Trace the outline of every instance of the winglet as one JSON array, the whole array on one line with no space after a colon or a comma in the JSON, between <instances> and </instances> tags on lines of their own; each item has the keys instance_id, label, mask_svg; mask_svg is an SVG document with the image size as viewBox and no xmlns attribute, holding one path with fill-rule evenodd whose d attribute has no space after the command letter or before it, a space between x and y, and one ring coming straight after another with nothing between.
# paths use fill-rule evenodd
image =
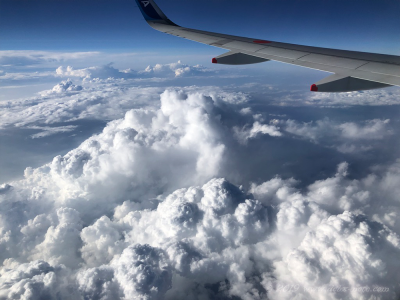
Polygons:
<instances>
[{"instance_id":1,"label":"winglet","mask_svg":"<svg viewBox=\"0 0 400 300\"><path fill-rule=\"evenodd\" d=\"M136 2L140 9L143 16L148 23L151 22L161 23L164 24L177 26L177 25L167 18L167 17L161 10L153 0L136 0Z\"/></svg>"}]
</instances>

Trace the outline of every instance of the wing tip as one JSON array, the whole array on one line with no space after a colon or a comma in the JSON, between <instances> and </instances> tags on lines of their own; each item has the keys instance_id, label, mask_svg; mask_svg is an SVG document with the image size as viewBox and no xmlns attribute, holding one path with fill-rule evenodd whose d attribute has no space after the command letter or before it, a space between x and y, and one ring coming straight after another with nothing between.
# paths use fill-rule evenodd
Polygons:
<instances>
[{"instance_id":1,"label":"wing tip","mask_svg":"<svg viewBox=\"0 0 400 300\"><path fill-rule=\"evenodd\" d=\"M151 22L160 23L169 25L178 26L178 25L173 22L167 18L167 17L163 12L157 5L153 0L136 0L136 2L144 18L148 23Z\"/></svg>"}]
</instances>

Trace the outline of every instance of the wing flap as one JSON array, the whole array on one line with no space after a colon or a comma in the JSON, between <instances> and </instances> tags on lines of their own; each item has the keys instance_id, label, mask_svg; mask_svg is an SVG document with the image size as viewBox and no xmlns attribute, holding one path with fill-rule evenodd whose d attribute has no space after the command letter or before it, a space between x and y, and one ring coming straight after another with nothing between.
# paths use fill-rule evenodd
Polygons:
<instances>
[{"instance_id":1,"label":"wing flap","mask_svg":"<svg viewBox=\"0 0 400 300\"><path fill-rule=\"evenodd\" d=\"M385 74L390 75L399 76L400 78L400 66L383 63L369 62L369 63L364 65L359 68L359 70L375 73Z\"/></svg>"},{"instance_id":2,"label":"wing flap","mask_svg":"<svg viewBox=\"0 0 400 300\"><path fill-rule=\"evenodd\" d=\"M289 59L294 60L298 59L309 54L308 52L304 52L295 50L292 50L274 47L266 47L266 48L259 51L258 52L266 55L270 55Z\"/></svg>"},{"instance_id":3,"label":"wing flap","mask_svg":"<svg viewBox=\"0 0 400 300\"><path fill-rule=\"evenodd\" d=\"M195 33L182 30L176 30L171 34L186 38L187 39L199 42L206 44L210 44L209 45L217 42L222 39L219 38L199 33Z\"/></svg>"},{"instance_id":4,"label":"wing flap","mask_svg":"<svg viewBox=\"0 0 400 300\"><path fill-rule=\"evenodd\" d=\"M316 92L347 92L365 90L381 88L387 87L391 85L381 83L353 77L346 75L334 74L319 81L311 86L310 90Z\"/></svg>"},{"instance_id":5,"label":"wing flap","mask_svg":"<svg viewBox=\"0 0 400 300\"><path fill-rule=\"evenodd\" d=\"M266 47L264 46L263 46L251 43L239 41L232 41L222 45L224 46L222 47L229 49L234 49L247 51L254 52L258 51Z\"/></svg>"},{"instance_id":6,"label":"wing flap","mask_svg":"<svg viewBox=\"0 0 400 300\"><path fill-rule=\"evenodd\" d=\"M310 54L306 56L299 58L302 61L310 62L314 63L327 65L332 66L349 69L355 69L367 63L367 61L346 58L340 57L323 55L319 54Z\"/></svg>"},{"instance_id":7,"label":"wing flap","mask_svg":"<svg viewBox=\"0 0 400 300\"><path fill-rule=\"evenodd\" d=\"M252 55L248 55L243 53L230 51L230 52L221 55L217 57L212 59L213 64L214 63L230 65L238 65L253 64L268 61L268 59L260 58Z\"/></svg>"},{"instance_id":8,"label":"wing flap","mask_svg":"<svg viewBox=\"0 0 400 300\"><path fill-rule=\"evenodd\" d=\"M222 48L222 46L232 41L231 39L219 39L221 40L217 40L219 41L212 44L210 45Z\"/></svg>"}]
</instances>

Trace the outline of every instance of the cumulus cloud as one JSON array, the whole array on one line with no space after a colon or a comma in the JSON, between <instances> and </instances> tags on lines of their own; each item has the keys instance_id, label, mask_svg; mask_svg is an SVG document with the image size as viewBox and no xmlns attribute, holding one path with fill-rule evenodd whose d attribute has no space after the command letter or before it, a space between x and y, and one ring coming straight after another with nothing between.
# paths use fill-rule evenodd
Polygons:
<instances>
[{"instance_id":1,"label":"cumulus cloud","mask_svg":"<svg viewBox=\"0 0 400 300\"><path fill-rule=\"evenodd\" d=\"M392 134L392 130L389 129L387 125L390 123L390 119L383 120L375 119L366 121L364 126L360 126L352 122L345 123L338 125L341 131L341 135L345 138L352 139L381 139L388 135Z\"/></svg>"},{"instance_id":2,"label":"cumulus cloud","mask_svg":"<svg viewBox=\"0 0 400 300\"><path fill-rule=\"evenodd\" d=\"M5 299L54 299L58 297L66 299L70 299L74 296L80 296L73 290L68 292L65 279L68 275L68 270L63 266L58 266L54 267L44 261L33 261L29 263L19 264L11 260L6 263L6 268L1 268L0 287L0 298Z\"/></svg>"},{"instance_id":3,"label":"cumulus cloud","mask_svg":"<svg viewBox=\"0 0 400 300\"><path fill-rule=\"evenodd\" d=\"M17 85L48 82L61 77L65 78L92 80L96 78L105 79L112 78L140 80L154 78L165 81L187 77L231 77L230 81L241 90L245 90L255 96L258 100L276 105L293 106L322 106L326 107L339 106L356 106L365 105L369 106L386 105L398 105L399 93L400 89L395 87L391 88L349 93L311 93L299 90L296 85L295 90L286 82L273 82L273 86L262 81L258 83L260 75L254 76L254 70L248 70L240 69L240 74L231 74L239 69L229 68L229 74L214 68L210 69L200 65L189 65L180 61L173 63L149 65L146 69L119 69L115 65L120 66L122 61L125 66L127 61L132 62L143 60L143 56L136 53L111 53L89 52L67 52L6 50L0 52L0 63L4 70L0 72L0 80L3 86L12 84L13 86ZM252 77L251 82L239 82L234 80L239 76ZM116 63L111 63L103 65L104 61ZM57 70L55 72L49 69Z\"/></svg>"},{"instance_id":4,"label":"cumulus cloud","mask_svg":"<svg viewBox=\"0 0 400 300\"><path fill-rule=\"evenodd\" d=\"M399 103L400 88L396 87L391 87L389 88L354 92L338 93L312 93L297 89L293 91L288 91L286 87L286 92L277 94L276 91L264 93L267 95L272 95L276 96L269 100L276 105L295 106L304 106L335 107L372 106L398 105Z\"/></svg>"},{"instance_id":5,"label":"cumulus cloud","mask_svg":"<svg viewBox=\"0 0 400 300\"><path fill-rule=\"evenodd\" d=\"M121 285L125 298L132 299L136 298L153 299L160 299L171 286L172 273L170 269L168 260L165 254L160 250L147 245L138 245L126 247L119 258L114 260L112 264L115 270L115 278Z\"/></svg>"},{"instance_id":6,"label":"cumulus cloud","mask_svg":"<svg viewBox=\"0 0 400 300\"><path fill-rule=\"evenodd\" d=\"M122 78L118 79L110 78L105 80L93 79L85 82L81 85L76 84L70 79L58 83L51 89L40 92L38 96L19 100L0 102L0 128L10 126L24 127L30 129L38 129L42 128L43 132L33 136L38 137L48 136L50 133L63 132L74 129L68 124L51 128L45 125L64 123L83 119L107 121L122 117L129 109L141 107L146 108L159 107L159 95L164 89L157 87L142 87ZM248 95L240 92L226 92L217 87L213 86L203 88L192 86L183 89L189 92L201 91L214 98L218 97L224 102L235 104L240 104L248 101Z\"/></svg>"},{"instance_id":7,"label":"cumulus cloud","mask_svg":"<svg viewBox=\"0 0 400 300\"><path fill-rule=\"evenodd\" d=\"M49 82L53 83L57 76L54 69L61 64L65 64L72 63L80 65L91 59L94 59L101 54L98 52L59 52L45 51L23 50L7 50L3 51L0 51L0 66L2 67L2 71L0 71L0 81L3 88L10 86L18 86L22 88L26 85L35 85ZM10 100L6 98L3 100Z\"/></svg>"},{"instance_id":8,"label":"cumulus cloud","mask_svg":"<svg viewBox=\"0 0 400 300\"><path fill-rule=\"evenodd\" d=\"M0 102L0 114L1 116L0 127L13 126L23 127L36 126L42 126L45 124L68 122L81 119L86 119L109 120L122 117L127 110L139 106L152 106L158 98L159 88L139 88L135 86L127 85L124 81L112 80L101 82L95 82L87 84L83 87L79 85L74 84L71 80L67 80L55 85L52 89L41 92L38 96L19 100Z\"/></svg>"},{"instance_id":9,"label":"cumulus cloud","mask_svg":"<svg viewBox=\"0 0 400 300\"><path fill-rule=\"evenodd\" d=\"M183 64L180 60L176 63L166 64L165 65L157 64L153 67L149 66L144 70L139 72L140 75L151 76L163 76L168 75L172 73L177 77L188 76L208 75L214 73L214 71L206 68L200 65L191 66L186 64Z\"/></svg>"},{"instance_id":10,"label":"cumulus cloud","mask_svg":"<svg viewBox=\"0 0 400 300\"><path fill-rule=\"evenodd\" d=\"M386 119L382 120L378 119L368 120L358 124L354 122L337 123L328 119L318 120L316 122L300 123L294 120L290 120L284 121L274 120L270 123L277 124L285 123L285 131L315 141L319 140L329 135L351 140L378 140L383 138L394 133L390 126L390 120Z\"/></svg>"},{"instance_id":11,"label":"cumulus cloud","mask_svg":"<svg viewBox=\"0 0 400 300\"><path fill-rule=\"evenodd\" d=\"M69 53L41 51L0 51L0 64L2 68L0 72L0 86L3 91L0 100L9 101L31 96L33 91L38 92L42 90L41 94L52 93L59 93L59 90L46 90L61 78L65 80L71 78L77 86L95 84L108 82L118 86L123 81L129 81L130 86L141 84L153 85L162 83L165 87L168 82L182 80L192 77L201 77L203 81L207 81L210 76L218 77L220 72L214 69L209 69L203 66L185 64L180 61L173 63L150 65L145 69L142 65L139 69L126 69L120 68L122 59L124 67L129 60L129 65L138 62L137 53L122 53L74 52ZM117 62L105 64L104 61ZM141 57L140 64L144 63Z\"/></svg>"},{"instance_id":12,"label":"cumulus cloud","mask_svg":"<svg viewBox=\"0 0 400 300\"><path fill-rule=\"evenodd\" d=\"M202 181L215 175L219 170L226 147L223 142L224 134L230 131L221 123L219 105L225 105L224 97L209 96L195 92L187 94L182 91L168 90L161 95L161 109L141 109L131 110L126 113L125 118L110 122L103 132L88 139L81 146L65 155L55 157L51 163L38 169L27 169L26 176L32 179L46 177L51 181L48 192L69 186L67 193L60 198L61 203L81 203L81 197L87 197L80 192L81 187L86 186L88 198L87 205L93 200L97 208L102 202L106 207L117 190L127 190L115 201L124 201L128 199L140 201L145 197L156 197L165 191ZM94 212L91 206L87 212ZM170 183L174 184L168 188ZM88 185L88 181L93 183Z\"/></svg>"},{"instance_id":13,"label":"cumulus cloud","mask_svg":"<svg viewBox=\"0 0 400 300\"><path fill-rule=\"evenodd\" d=\"M354 299L382 298L389 299L395 296L396 292L382 287L388 284L388 277L397 276L392 268L386 266L396 260L393 251L398 254L400 242L399 236L378 223L372 222L362 215L355 215L349 212L345 212L336 216L332 216L320 223L315 230L308 233L299 246L288 254L284 260L276 264L278 274L290 282L295 283L293 290L280 291L264 278L264 283L272 295L278 296L282 299L288 299L300 295L317 299L349 298Z\"/></svg>"},{"instance_id":14,"label":"cumulus cloud","mask_svg":"<svg viewBox=\"0 0 400 300\"><path fill-rule=\"evenodd\" d=\"M309 96L310 104L319 103L323 103L326 105L391 105L398 104L398 95L400 91L397 87L394 87L389 89L383 89L364 91L359 92L341 93L327 93L313 94Z\"/></svg>"},{"instance_id":15,"label":"cumulus cloud","mask_svg":"<svg viewBox=\"0 0 400 300\"><path fill-rule=\"evenodd\" d=\"M394 130L390 125L390 119L375 119L358 122L347 122L341 123L325 118L326 119L308 122L300 122L291 119L283 120L274 119L270 121L271 125L280 125L286 132L302 138L304 138L316 143L326 144L328 146L334 147L341 152L347 153L367 151L372 149L371 145L381 140L394 134Z\"/></svg>"},{"instance_id":16,"label":"cumulus cloud","mask_svg":"<svg viewBox=\"0 0 400 300\"><path fill-rule=\"evenodd\" d=\"M46 96L52 94L60 94L64 93L69 92L81 91L83 89L82 86L76 85L75 86L69 78L68 80L60 82L60 83L56 85L50 90L44 91L40 93L44 96Z\"/></svg>"},{"instance_id":17,"label":"cumulus cloud","mask_svg":"<svg viewBox=\"0 0 400 300\"><path fill-rule=\"evenodd\" d=\"M81 126L71 122L82 120L110 121L101 132L87 139L78 147L38 168L26 168L24 179L0 185L0 299L359 299L391 299L399 297L400 211L399 199L400 162L392 159L395 153L382 164L377 163L377 157L386 156L378 151L399 135L394 114L370 114L366 117L340 114L340 118L320 108L318 113L290 108L290 105L327 106L394 104L398 103L398 91L394 89L343 94L291 94L270 86L253 83L237 87L206 87L164 88L138 86L151 82L148 78L204 77L217 74L203 67L178 63L150 66L144 70L121 70L111 64L95 67L71 64L68 57L53 57L57 71L1 73L0 80L20 80L26 78L49 76L58 79L35 97L0 103L0 123L2 128L16 127L24 130L35 139L58 133L71 133ZM42 64L51 60L34 53L21 54L3 58L2 63L18 67L29 64ZM361 171L342 159L365 155L372 155ZM322 161L337 165L337 171L318 165ZM273 165L279 165L282 172L274 176ZM294 179L288 170L298 170Z\"/></svg>"},{"instance_id":18,"label":"cumulus cloud","mask_svg":"<svg viewBox=\"0 0 400 300\"><path fill-rule=\"evenodd\" d=\"M353 178L348 162L340 162L335 173L315 180L311 184L301 185L303 179L275 177L257 182L248 182L243 175L236 182L220 177L227 174L227 165L234 166L239 162L229 159L236 148L244 148L268 135L268 139L280 141L294 136L317 143L333 136L340 140L381 141L381 136L392 135L388 119L339 123L326 120L310 123L288 120L273 120L269 124L266 117L241 106L248 96L236 93L201 92L194 88L165 90L158 105L129 109L121 118L109 122L102 132L89 138L78 147L38 168L26 168L24 179L0 186L0 298L33 299L61 297L65 299L226 299L236 297L242 299L372 299L390 299L398 296L400 241L399 200L400 161L373 169L359 178ZM60 87L61 92L47 95L50 99L65 95L62 112L72 111L65 119L76 117L80 102L99 93L84 86L83 90L70 92ZM107 100L140 97L148 90L130 88L121 93L121 85L113 86L115 81L101 83ZM44 113L61 103L43 104ZM32 120L38 121L38 114L31 111ZM240 144L240 135L248 144Z\"/></svg>"},{"instance_id":19,"label":"cumulus cloud","mask_svg":"<svg viewBox=\"0 0 400 300\"><path fill-rule=\"evenodd\" d=\"M177 63L163 64L157 64L154 66L149 66L143 70L137 71L131 69L119 70L113 67L112 63L102 66L91 67L82 69L75 69L70 66L65 67L61 66L56 69L57 76L64 77L77 77L89 79L92 78L97 78L104 79L112 77L113 78L139 78L162 77L167 77L171 76L175 77L208 75L216 73L215 72L200 65L191 66L178 61Z\"/></svg>"},{"instance_id":20,"label":"cumulus cloud","mask_svg":"<svg viewBox=\"0 0 400 300\"><path fill-rule=\"evenodd\" d=\"M56 69L56 75L62 77L77 77L89 79L92 78L98 78L102 79L113 78L117 78L130 77L125 75L126 73L120 71L112 66L112 63L106 65L102 66L97 66L80 69L75 69L70 66L65 67L61 66Z\"/></svg>"},{"instance_id":21,"label":"cumulus cloud","mask_svg":"<svg viewBox=\"0 0 400 300\"><path fill-rule=\"evenodd\" d=\"M62 208L57 210L58 225L48 227L43 242L36 246L43 259L21 264L9 258L2 271L4 297L27 293L38 297L58 293L65 293L73 287L73 293L69 295L108 299L116 298L175 299L185 295L188 299L200 297L214 297L221 298L235 296L245 299L263 298L280 299L291 299L295 296L304 298L327 299L339 298L366 299L371 297L390 298L399 292L397 287L398 277L396 259L400 252L400 239L397 233L398 228L368 218L368 206L372 201L361 203L366 209L353 214L343 209L334 213L329 212L338 208L327 200L324 206L316 196L316 190L325 191L323 185L335 190L339 198L355 183L349 180L333 185L328 182L346 177L346 163L338 167L338 175L311 186L305 194L295 188L296 181L275 178L258 186L254 184L251 190L259 200L223 179L213 179L202 186L195 186L177 190L166 197L155 209L143 210L136 205L125 203L115 206L113 219L103 216L81 231L82 242L74 244L80 225L79 215L72 209ZM69 260L81 258L88 264L86 268ZM68 231L68 239L60 228L75 228ZM59 236L63 237L61 241L69 243L56 246ZM369 189L376 189L383 182L379 182ZM73 249L81 251L76 253L67 253ZM68 268L61 265L60 256ZM55 237L50 244L49 235Z\"/></svg>"},{"instance_id":22,"label":"cumulus cloud","mask_svg":"<svg viewBox=\"0 0 400 300\"><path fill-rule=\"evenodd\" d=\"M259 134L266 134L272 136L282 136L281 132L280 132L278 127L274 126L275 125L262 124L257 121L256 120L251 127L245 126L241 129L237 127L234 128L234 131L237 137L242 143L246 143L248 139L254 138Z\"/></svg>"}]
</instances>

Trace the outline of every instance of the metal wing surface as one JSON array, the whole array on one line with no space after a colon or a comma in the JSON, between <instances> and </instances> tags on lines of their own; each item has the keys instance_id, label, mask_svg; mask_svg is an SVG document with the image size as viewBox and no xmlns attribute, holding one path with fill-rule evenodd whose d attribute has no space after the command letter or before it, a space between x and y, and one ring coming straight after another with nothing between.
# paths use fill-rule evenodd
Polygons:
<instances>
[{"instance_id":1,"label":"metal wing surface","mask_svg":"<svg viewBox=\"0 0 400 300\"><path fill-rule=\"evenodd\" d=\"M154 29L168 34L224 49L229 50L229 52L212 59L212 63L229 64L233 65L258 63L271 60L329 72L333 74L311 85L310 91L321 92L345 92L381 88L394 85L400 87L400 56L324 48L292 44L223 34L192 29L178 26L166 17L153 0L135 0L148 24Z\"/></svg>"}]
</instances>

